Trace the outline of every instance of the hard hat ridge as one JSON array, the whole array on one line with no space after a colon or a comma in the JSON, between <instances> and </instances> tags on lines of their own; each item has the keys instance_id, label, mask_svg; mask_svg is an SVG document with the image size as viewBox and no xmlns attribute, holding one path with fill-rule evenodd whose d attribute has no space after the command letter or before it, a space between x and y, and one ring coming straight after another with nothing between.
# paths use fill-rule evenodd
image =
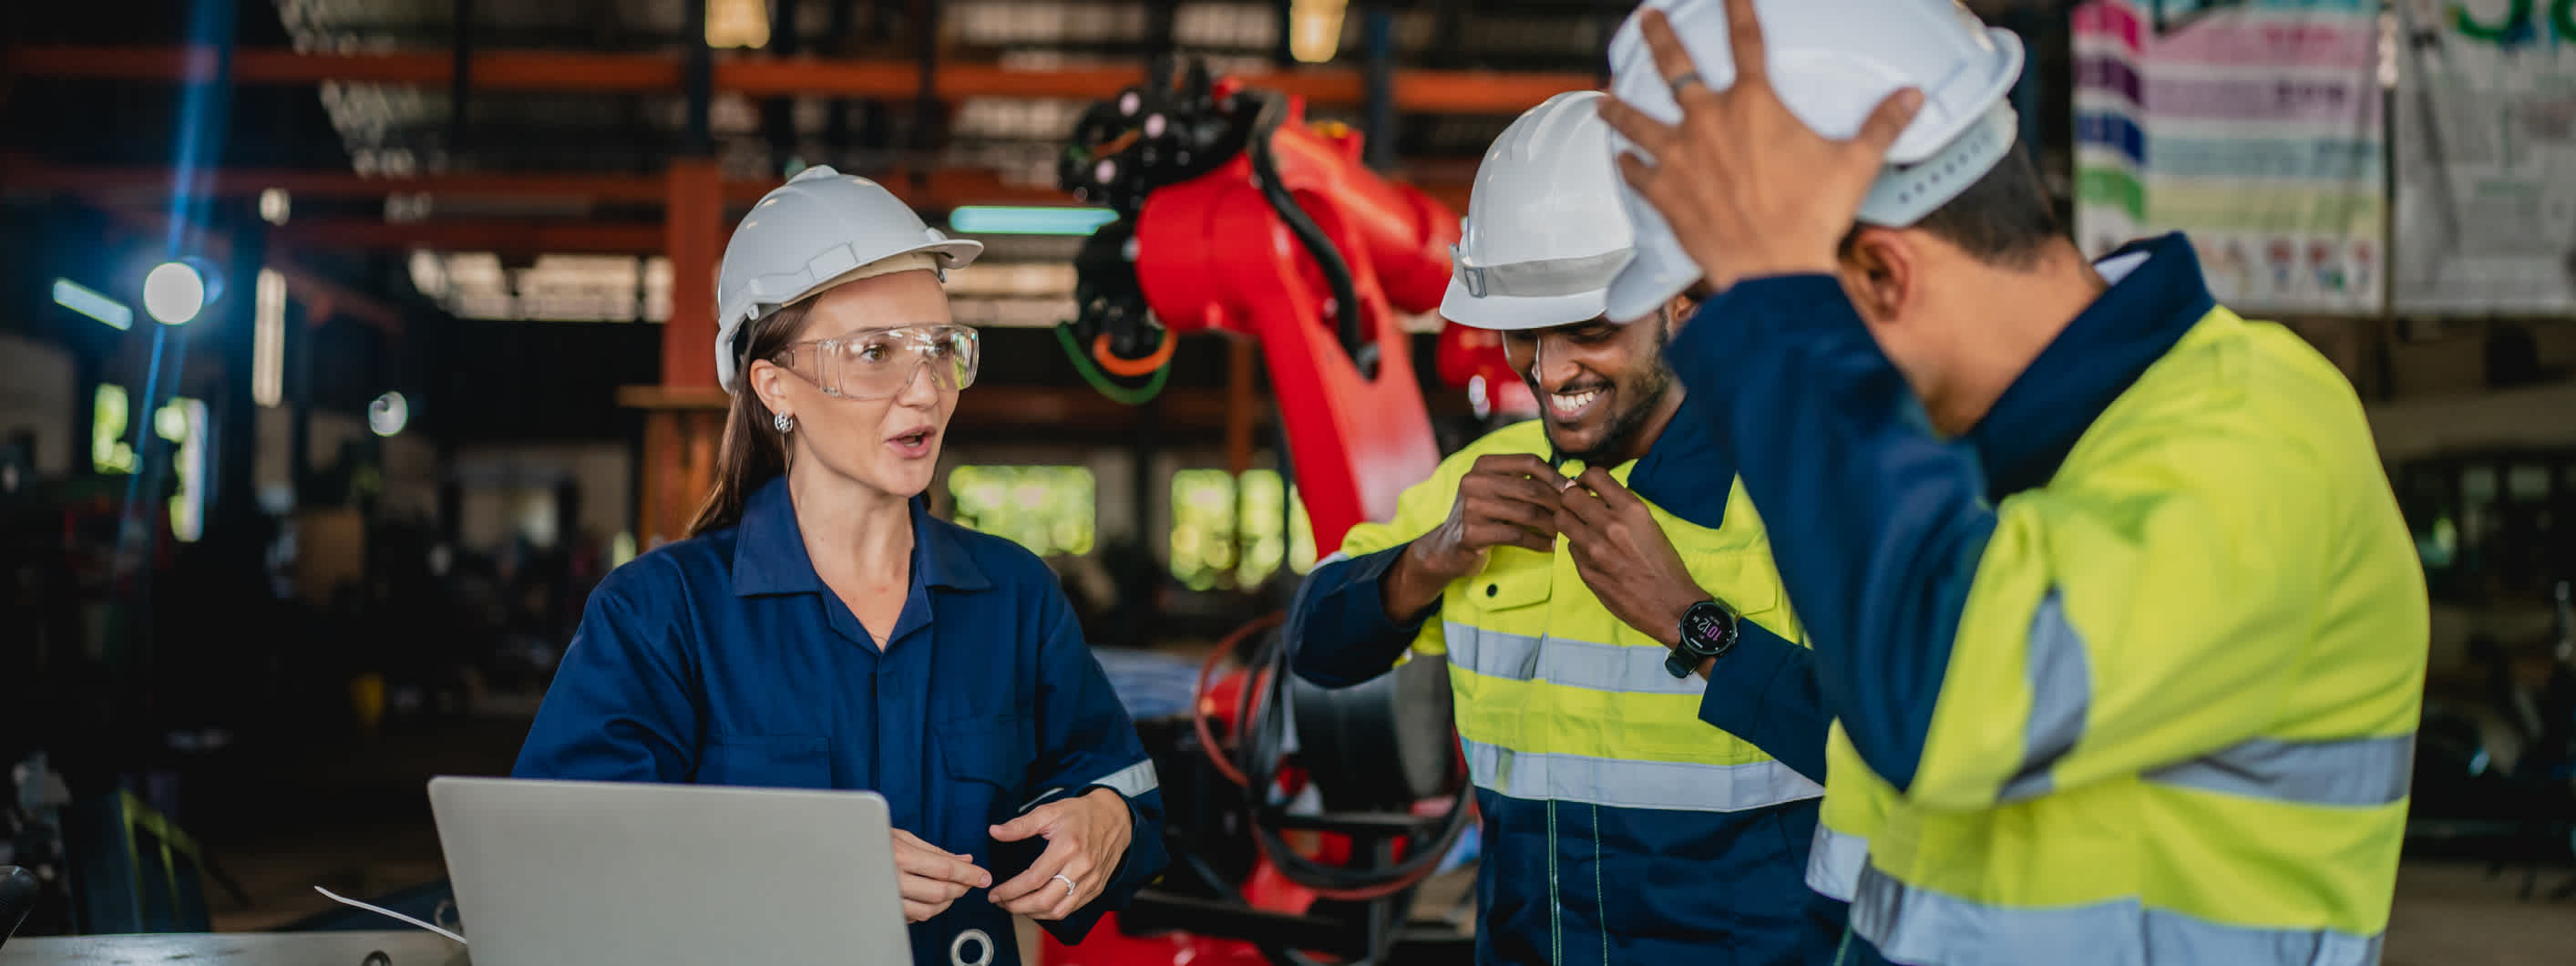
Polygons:
<instances>
[{"instance_id":1,"label":"hard hat ridge","mask_svg":"<svg viewBox=\"0 0 2576 966\"><path fill-rule=\"evenodd\" d=\"M1439 310L1445 318L1470 327L1507 330L1539 328L1583 322L1601 316L1604 290L1632 256L1636 232L1620 202L1621 182L1610 147L1610 130L1598 114L1599 91L1577 91L1558 94L1514 120L1487 150L1477 173L1459 243L1453 246L1453 278Z\"/></svg>"},{"instance_id":2,"label":"hard hat ridge","mask_svg":"<svg viewBox=\"0 0 2576 966\"><path fill-rule=\"evenodd\" d=\"M718 283L718 330L714 347L720 384L729 392L740 391L740 363L735 344L749 323L838 285L884 271L923 267L916 260L892 261L915 255L929 259L933 272L968 266L984 249L979 241L952 238L925 223L909 206L873 180L842 174L825 165L804 170L763 197L737 227L726 245Z\"/></svg>"},{"instance_id":3,"label":"hard hat ridge","mask_svg":"<svg viewBox=\"0 0 2576 966\"><path fill-rule=\"evenodd\" d=\"M1754 0L1765 44L1768 82L1790 113L1825 137L1852 138L1881 101L1903 87L1923 91L1924 105L1890 149L1887 166L1865 200L1858 220L1888 227L1909 227L1966 189L2010 154L2018 120L2007 98L2025 60L2022 42L2011 32L1987 27L1955 0ZM1646 311L1689 286L1700 275L1659 213L1632 190L1624 190L1622 201L1639 228L1638 255L1612 286L1607 302L1612 313ZM1662 10L1709 88L1724 91L1736 81L1723 0L1649 0L1639 8ZM1633 14L1612 40L1613 92L1623 101L1668 124L1681 116L1666 78L1661 77ZM1613 133L1615 151L1633 147Z\"/></svg>"}]
</instances>

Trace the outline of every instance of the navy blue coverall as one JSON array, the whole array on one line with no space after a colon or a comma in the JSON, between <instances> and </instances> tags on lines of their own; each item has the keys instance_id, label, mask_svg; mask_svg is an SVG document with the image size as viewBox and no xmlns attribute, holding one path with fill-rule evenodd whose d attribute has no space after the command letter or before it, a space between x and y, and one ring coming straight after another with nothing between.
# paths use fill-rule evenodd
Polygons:
<instances>
[{"instance_id":1,"label":"navy blue coverall","mask_svg":"<svg viewBox=\"0 0 2576 966\"><path fill-rule=\"evenodd\" d=\"M915 540L908 595L888 647L881 647L815 573L802 541L784 479L756 491L739 525L653 550L611 573L595 591L513 771L519 777L867 790L886 796L893 825L947 851L968 855L1000 884L1021 872L1043 842L998 844L1019 866L997 865L989 828L1043 803L1107 787L1124 796L1135 819L1130 847L1102 894L1065 920L1041 924L1063 941L1075 941L1164 868L1163 807L1152 762L1082 635L1056 578L1041 560L1013 543L933 518L916 498L911 515ZM946 965L952 938L972 928L997 939L996 966L1017 964L1011 919L979 888L910 930L916 963Z\"/></svg>"}]
</instances>

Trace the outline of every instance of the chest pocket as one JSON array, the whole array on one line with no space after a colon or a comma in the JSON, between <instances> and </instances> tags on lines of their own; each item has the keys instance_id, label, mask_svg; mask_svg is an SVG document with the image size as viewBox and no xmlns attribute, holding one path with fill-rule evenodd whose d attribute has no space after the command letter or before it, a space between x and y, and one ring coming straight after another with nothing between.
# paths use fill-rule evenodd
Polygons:
<instances>
[{"instance_id":1,"label":"chest pocket","mask_svg":"<svg viewBox=\"0 0 2576 966\"><path fill-rule=\"evenodd\" d=\"M997 816L1011 814L1021 803L1027 772L1034 755L1034 742L1027 718L1017 713L956 719L936 726L942 766L948 778L989 786Z\"/></svg>"},{"instance_id":2,"label":"chest pocket","mask_svg":"<svg viewBox=\"0 0 2576 966\"><path fill-rule=\"evenodd\" d=\"M1765 543L1746 548L1684 552L1685 568L1701 587L1724 602L1739 614L1747 616L1759 615L1778 609L1782 599L1781 586Z\"/></svg>"},{"instance_id":3,"label":"chest pocket","mask_svg":"<svg viewBox=\"0 0 2576 966\"><path fill-rule=\"evenodd\" d=\"M803 789L828 789L833 787L827 740L818 736L769 736L724 737L705 747L695 780L702 784Z\"/></svg>"},{"instance_id":4,"label":"chest pocket","mask_svg":"<svg viewBox=\"0 0 2576 966\"><path fill-rule=\"evenodd\" d=\"M1518 681L1532 679L1538 654L1536 643L1548 630L1553 579L1551 558L1518 548L1497 547L1482 571L1458 585L1459 603L1447 608L1446 645L1453 665L1487 677Z\"/></svg>"}]
</instances>

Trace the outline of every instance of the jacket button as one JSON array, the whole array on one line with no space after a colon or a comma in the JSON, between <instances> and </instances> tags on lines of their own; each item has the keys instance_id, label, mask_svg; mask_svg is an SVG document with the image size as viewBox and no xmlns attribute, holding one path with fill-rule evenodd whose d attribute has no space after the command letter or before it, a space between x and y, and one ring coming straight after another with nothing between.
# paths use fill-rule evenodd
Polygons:
<instances>
[{"instance_id":1,"label":"jacket button","mask_svg":"<svg viewBox=\"0 0 2576 966\"><path fill-rule=\"evenodd\" d=\"M1486 595L1490 598L1498 595L1498 584L1489 583L1485 589Z\"/></svg>"}]
</instances>

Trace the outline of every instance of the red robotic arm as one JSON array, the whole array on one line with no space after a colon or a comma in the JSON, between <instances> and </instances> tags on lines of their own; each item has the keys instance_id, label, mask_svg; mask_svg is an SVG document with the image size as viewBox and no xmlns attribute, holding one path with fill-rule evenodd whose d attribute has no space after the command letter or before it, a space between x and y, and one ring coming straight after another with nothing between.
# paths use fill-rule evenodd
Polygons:
<instances>
[{"instance_id":1,"label":"red robotic arm","mask_svg":"<svg viewBox=\"0 0 2576 966\"><path fill-rule=\"evenodd\" d=\"M1317 131L1302 124L1302 107L1290 100L1285 123L1269 135L1279 181L1321 234L1343 253L1354 305L1339 305L1325 267L1306 254L1296 232L1265 196L1247 152L1212 173L1156 192L1146 204L1137 232L1139 281L1153 311L1175 334L1200 327L1238 333L1260 340L1280 407L1295 470L1319 547L1337 547L1346 529L1363 520L1389 518L1402 489L1431 475L1439 456L1396 309L1416 313L1436 308L1450 273L1448 246L1458 238L1456 216L1416 190L1384 180L1360 165L1361 136L1345 128ZM1355 312L1366 346L1357 358L1343 348L1333 320L1344 311ZM1374 374L1361 370L1373 353Z\"/></svg>"},{"instance_id":2,"label":"red robotic arm","mask_svg":"<svg viewBox=\"0 0 2576 966\"><path fill-rule=\"evenodd\" d=\"M1308 125L1299 99L1212 82L1198 69L1174 87L1171 70L1157 69L1152 84L1095 106L1084 118L1062 165L1062 182L1080 198L1104 204L1122 216L1092 235L1077 258L1081 315L1062 330L1076 365L1112 396L1137 401L1158 387L1176 339L1186 332L1216 330L1259 340L1277 398L1289 456L1320 549L1338 548L1348 528L1364 520L1390 518L1402 490L1431 476L1440 460L1401 316L1436 309L1448 283L1459 218L1439 203L1362 165L1360 135L1339 124ZM1307 918L1319 897L1370 902L1374 916L1396 924L1411 887L1447 850L1470 813L1463 788L1431 819L1447 830L1405 838L1401 864L1369 870L1379 884L1344 889L1313 865L1369 861L1357 832L1302 832L1294 849L1253 816L1249 832L1265 844L1239 882L1229 884L1262 927L1184 916L1187 932L1130 936L1117 928L1100 929L1078 950L1047 943L1045 962L1075 966L1274 962L1245 940L1280 929L1310 933L1327 920ZM1278 724L1285 670L1275 653L1204 691L1202 703L1226 704L1221 695L1261 691L1240 714ZM1470 344L1444 332L1439 358L1444 379L1462 385L1481 375L1496 393L1518 387L1493 340ZM1219 713L1238 748L1259 724ZM1444 700L1430 744L1449 750ZM1248 799L1267 801L1271 782L1254 778ZM1289 766L1277 780L1301 783L1303 771ZM1264 625L1258 622L1236 636L1250 641ZM1429 685L1446 697L1445 674ZM1122 385L1102 373L1148 382ZM1203 752L1222 761L1212 737Z\"/></svg>"},{"instance_id":3,"label":"red robotic arm","mask_svg":"<svg viewBox=\"0 0 2576 966\"><path fill-rule=\"evenodd\" d=\"M1085 123L1098 142L1077 147L1066 163L1066 181L1079 193L1130 215L1095 236L1083 259L1086 318L1076 322L1075 344L1091 344L1105 369L1135 372L1137 361L1168 353L1169 340L1189 331L1220 330L1260 340L1278 400L1295 473L1319 547L1336 548L1350 525L1391 516L1401 489L1430 476L1439 458L1399 314L1432 311L1445 291L1459 221L1453 212L1413 188L1387 181L1361 164L1361 136L1341 125L1306 125L1301 101L1222 84L1130 92Z\"/></svg>"}]
</instances>

